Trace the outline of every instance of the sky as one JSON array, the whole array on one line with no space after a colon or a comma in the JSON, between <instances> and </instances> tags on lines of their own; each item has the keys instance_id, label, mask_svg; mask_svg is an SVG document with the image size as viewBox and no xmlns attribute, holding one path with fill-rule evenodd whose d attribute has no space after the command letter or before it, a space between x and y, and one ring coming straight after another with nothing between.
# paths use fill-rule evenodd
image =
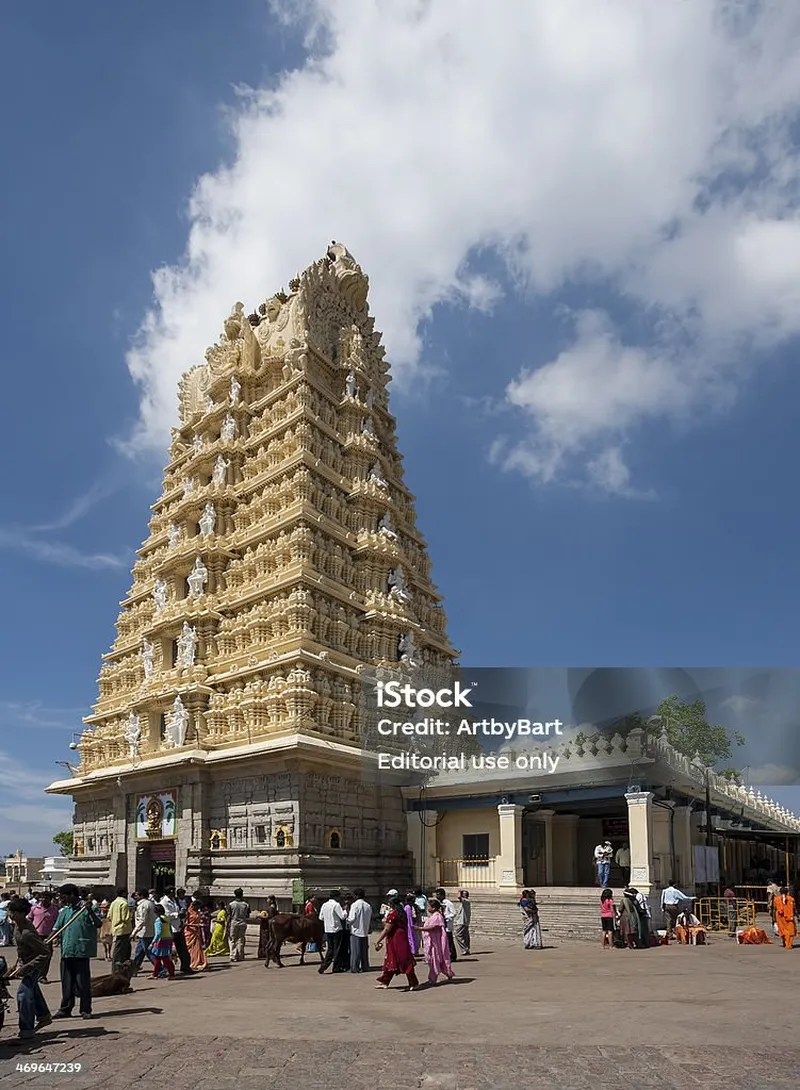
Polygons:
<instances>
[{"instance_id":1,"label":"sky","mask_svg":"<svg viewBox=\"0 0 800 1090\"><path fill-rule=\"evenodd\" d=\"M798 138L800 7L673 0L509 0L490 6L470 0L306 0L302 4L200 0L122 7L86 0L77 8L32 0L0 11L0 112L7 155L0 175L5 398L0 556L5 615L0 713L0 851L47 852L53 833L69 823L70 803L41 795L96 697L96 678L160 484L180 374L200 361L237 299L250 310L323 254L331 238L344 242L370 277L372 310L393 367L392 401L406 473L446 607L451 639L467 663L483 666L795 667L798 511L793 486L800 450Z\"/></svg>"}]
</instances>

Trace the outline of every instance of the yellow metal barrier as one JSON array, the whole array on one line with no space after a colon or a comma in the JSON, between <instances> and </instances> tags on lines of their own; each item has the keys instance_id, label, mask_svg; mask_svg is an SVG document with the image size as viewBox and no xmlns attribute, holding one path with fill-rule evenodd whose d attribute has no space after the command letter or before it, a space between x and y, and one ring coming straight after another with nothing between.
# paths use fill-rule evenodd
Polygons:
<instances>
[{"instance_id":1,"label":"yellow metal barrier","mask_svg":"<svg viewBox=\"0 0 800 1090\"><path fill-rule=\"evenodd\" d=\"M756 904L750 899L739 899L735 901L721 897L707 897L696 900L694 911L708 932L728 932L732 934L741 929L756 925Z\"/></svg>"}]
</instances>

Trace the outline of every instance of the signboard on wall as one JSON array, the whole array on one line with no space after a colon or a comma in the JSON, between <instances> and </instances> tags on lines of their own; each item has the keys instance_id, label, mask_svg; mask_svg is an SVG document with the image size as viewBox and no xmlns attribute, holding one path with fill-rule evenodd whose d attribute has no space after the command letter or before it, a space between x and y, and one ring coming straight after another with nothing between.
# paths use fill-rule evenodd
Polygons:
<instances>
[{"instance_id":1,"label":"signboard on wall","mask_svg":"<svg viewBox=\"0 0 800 1090\"><path fill-rule=\"evenodd\" d=\"M176 819L177 815L176 794L175 790L139 797L137 802L136 815L136 840L146 840L170 838L176 836Z\"/></svg>"},{"instance_id":2,"label":"signboard on wall","mask_svg":"<svg viewBox=\"0 0 800 1090\"><path fill-rule=\"evenodd\" d=\"M628 821L626 817L618 818L603 819L603 838L611 841L615 843L618 841L622 843L627 842L628 838Z\"/></svg>"}]
</instances>

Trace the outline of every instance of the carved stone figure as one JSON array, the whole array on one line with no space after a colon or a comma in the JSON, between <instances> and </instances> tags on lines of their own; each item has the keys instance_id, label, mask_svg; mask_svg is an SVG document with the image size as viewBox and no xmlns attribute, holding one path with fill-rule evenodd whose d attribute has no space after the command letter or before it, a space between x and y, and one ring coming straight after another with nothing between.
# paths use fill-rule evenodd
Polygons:
<instances>
[{"instance_id":1,"label":"carved stone figure","mask_svg":"<svg viewBox=\"0 0 800 1090\"><path fill-rule=\"evenodd\" d=\"M233 441L236 435L237 427L234 417L229 412L224 421L221 430L221 440L228 442Z\"/></svg>"},{"instance_id":2,"label":"carved stone figure","mask_svg":"<svg viewBox=\"0 0 800 1090\"><path fill-rule=\"evenodd\" d=\"M241 392L241 384L234 374L231 378L230 401L232 405L238 404Z\"/></svg>"},{"instance_id":3,"label":"carved stone figure","mask_svg":"<svg viewBox=\"0 0 800 1090\"><path fill-rule=\"evenodd\" d=\"M216 523L216 512L213 503L209 502L205 505L203 514L199 521L200 532L202 537L208 537L213 533Z\"/></svg>"},{"instance_id":4,"label":"carved stone figure","mask_svg":"<svg viewBox=\"0 0 800 1090\"><path fill-rule=\"evenodd\" d=\"M167 583L162 579L158 579L154 586L153 595L156 607L156 612L160 612L167 607Z\"/></svg>"},{"instance_id":5,"label":"carved stone figure","mask_svg":"<svg viewBox=\"0 0 800 1090\"><path fill-rule=\"evenodd\" d=\"M371 409L374 404L374 395L372 389L369 389L366 395L365 402L366 406Z\"/></svg>"},{"instance_id":6,"label":"carved stone figure","mask_svg":"<svg viewBox=\"0 0 800 1090\"><path fill-rule=\"evenodd\" d=\"M210 413L214 411L215 405L214 401L210 394L206 394L204 404L205 409L206 413Z\"/></svg>"},{"instance_id":7,"label":"carved stone figure","mask_svg":"<svg viewBox=\"0 0 800 1090\"><path fill-rule=\"evenodd\" d=\"M181 747L184 743L189 721L189 712L185 707L179 695L173 703L171 712L166 715L166 742L171 747Z\"/></svg>"},{"instance_id":8,"label":"carved stone figure","mask_svg":"<svg viewBox=\"0 0 800 1090\"><path fill-rule=\"evenodd\" d=\"M141 736L141 731L140 722L138 714L131 712L129 716L127 725L125 731L125 740L129 748L129 756L130 760L134 760L138 755Z\"/></svg>"},{"instance_id":9,"label":"carved stone figure","mask_svg":"<svg viewBox=\"0 0 800 1090\"><path fill-rule=\"evenodd\" d=\"M228 469L231 463L220 454L215 461L212 477L212 483L217 486L221 486L225 484Z\"/></svg>"},{"instance_id":10,"label":"carved stone figure","mask_svg":"<svg viewBox=\"0 0 800 1090\"><path fill-rule=\"evenodd\" d=\"M379 463L375 463L370 470L368 479L372 482L383 487L388 487L388 483L382 475L381 468Z\"/></svg>"},{"instance_id":11,"label":"carved stone figure","mask_svg":"<svg viewBox=\"0 0 800 1090\"><path fill-rule=\"evenodd\" d=\"M351 369L347 376L345 388L347 397L355 398L357 394L357 385L355 372Z\"/></svg>"},{"instance_id":12,"label":"carved stone figure","mask_svg":"<svg viewBox=\"0 0 800 1090\"><path fill-rule=\"evenodd\" d=\"M193 447L195 450L199 450L203 448L204 444L204 440L202 435L196 434L193 439Z\"/></svg>"},{"instance_id":13,"label":"carved stone figure","mask_svg":"<svg viewBox=\"0 0 800 1090\"><path fill-rule=\"evenodd\" d=\"M401 601L408 601L409 597L406 579L402 568L397 568L390 571L388 578L389 591L391 596Z\"/></svg>"},{"instance_id":14,"label":"carved stone figure","mask_svg":"<svg viewBox=\"0 0 800 1090\"><path fill-rule=\"evenodd\" d=\"M414 638L413 633L409 632L400 638L398 646L398 650L400 657L400 661L412 666L416 664L417 650Z\"/></svg>"},{"instance_id":15,"label":"carved stone figure","mask_svg":"<svg viewBox=\"0 0 800 1090\"><path fill-rule=\"evenodd\" d=\"M196 629L188 624L189 623L184 621L181 634L177 642L177 664L182 667L189 668L195 665L195 658L198 639Z\"/></svg>"},{"instance_id":16,"label":"carved stone figure","mask_svg":"<svg viewBox=\"0 0 800 1090\"><path fill-rule=\"evenodd\" d=\"M365 416L362 421L361 430L362 434L371 438L376 438L376 434L373 425L372 420L370 416Z\"/></svg>"},{"instance_id":17,"label":"carved stone figure","mask_svg":"<svg viewBox=\"0 0 800 1090\"><path fill-rule=\"evenodd\" d=\"M196 557L194 566L187 579L189 591L189 596L193 598L201 596L204 592L205 586L208 580L208 571L204 565L200 557Z\"/></svg>"},{"instance_id":18,"label":"carved stone figure","mask_svg":"<svg viewBox=\"0 0 800 1090\"><path fill-rule=\"evenodd\" d=\"M154 646L149 640L145 638L142 644L142 654L145 679L149 680L152 676L154 669Z\"/></svg>"},{"instance_id":19,"label":"carved stone figure","mask_svg":"<svg viewBox=\"0 0 800 1090\"><path fill-rule=\"evenodd\" d=\"M184 498L188 497L194 490L195 482L193 478L184 478L183 485L183 492Z\"/></svg>"},{"instance_id":20,"label":"carved stone figure","mask_svg":"<svg viewBox=\"0 0 800 1090\"><path fill-rule=\"evenodd\" d=\"M388 512L379 520L378 527L378 532L393 539L397 539L397 535L392 526L389 513Z\"/></svg>"},{"instance_id":21,"label":"carved stone figure","mask_svg":"<svg viewBox=\"0 0 800 1090\"><path fill-rule=\"evenodd\" d=\"M182 535L182 528L173 522L170 522L168 529L169 546L172 548L177 547L180 543Z\"/></svg>"}]
</instances>

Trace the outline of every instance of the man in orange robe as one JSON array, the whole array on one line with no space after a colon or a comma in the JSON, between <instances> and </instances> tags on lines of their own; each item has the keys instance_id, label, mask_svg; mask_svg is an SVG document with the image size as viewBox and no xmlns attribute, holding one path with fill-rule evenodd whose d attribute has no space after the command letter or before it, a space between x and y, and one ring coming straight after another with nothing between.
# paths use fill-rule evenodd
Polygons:
<instances>
[{"instance_id":1,"label":"man in orange robe","mask_svg":"<svg viewBox=\"0 0 800 1090\"><path fill-rule=\"evenodd\" d=\"M793 940L797 933L796 920L796 904L794 899L788 892L788 888L783 886L778 896L774 898L773 904L774 918L785 949L792 949Z\"/></svg>"}]
</instances>

